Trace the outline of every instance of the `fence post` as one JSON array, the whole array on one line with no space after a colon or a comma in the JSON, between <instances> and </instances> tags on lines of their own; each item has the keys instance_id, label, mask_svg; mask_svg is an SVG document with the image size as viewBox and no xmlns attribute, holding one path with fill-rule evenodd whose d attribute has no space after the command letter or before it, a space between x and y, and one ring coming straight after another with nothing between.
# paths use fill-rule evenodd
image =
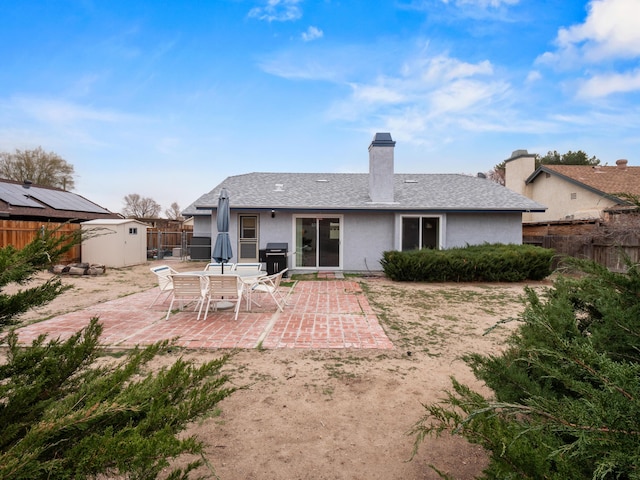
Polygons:
<instances>
[{"instance_id":1,"label":"fence post","mask_svg":"<svg viewBox=\"0 0 640 480\"><path fill-rule=\"evenodd\" d=\"M162 233L159 229L157 233L158 237L157 254L157 258L159 259L163 259L164 257L164 251L162 241Z\"/></svg>"}]
</instances>

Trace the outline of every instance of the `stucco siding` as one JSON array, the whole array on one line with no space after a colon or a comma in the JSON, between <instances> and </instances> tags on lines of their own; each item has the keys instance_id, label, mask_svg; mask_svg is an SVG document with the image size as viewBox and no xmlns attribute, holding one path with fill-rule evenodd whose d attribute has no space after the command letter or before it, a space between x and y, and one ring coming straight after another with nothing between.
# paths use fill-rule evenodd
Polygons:
<instances>
[{"instance_id":1,"label":"stucco siding","mask_svg":"<svg viewBox=\"0 0 640 480\"><path fill-rule=\"evenodd\" d=\"M345 271L363 272L381 270L380 262L383 251L399 249L401 215L393 212L368 212L360 213L347 212L343 213L324 213L325 216L341 216L342 263L340 268ZM440 217L441 239L443 248L461 247L468 244L495 243L522 243L522 235L521 212L514 213L460 214L424 215ZM290 254L295 254L295 224L293 220L294 215L289 212L276 212L273 218L269 212L258 213L247 211L232 213L230 220L230 237L234 252L233 262L237 261L236 251L238 247L238 214L259 215L259 248L263 250L268 242L288 242ZM194 230L203 236L211 236L215 242L215 215L211 218L195 217ZM289 268L294 268L296 258L292 255L289 259ZM314 215L322 216L324 212L314 212Z\"/></svg>"},{"instance_id":2,"label":"stucco siding","mask_svg":"<svg viewBox=\"0 0 640 480\"><path fill-rule=\"evenodd\" d=\"M343 254L344 270L351 271L378 271L382 269L380 262L383 251L393 249L394 227L394 213L377 213L355 214L344 214L343 227Z\"/></svg>"},{"instance_id":3,"label":"stucco siding","mask_svg":"<svg viewBox=\"0 0 640 480\"><path fill-rule=\"evenodd\" d=\"M212 235L212 231L211 214L207 215L200 215L194 216L193 223L193 236L198 237L207 237Z\"/></svg>"},{"instance_id":4,"label":"stucco siding","mask_svg":"<svg viewBox=\"0 0 640 480\"><path fill-rule=\"evenodd\" d=\"M522 244L522 232L521 213L517 213L459 214L447 214L447 220L445 248L463 247L467 245L474 245L486 243Z\"/></svg>"},{"instance_id":5,"label":"stucco siding","mask_svg":"<svg viewBox=\"0 0 640 480\"><path fill-rule=\"evenodd\" d=\"M283 243L288 243L290 253L294 247L292 219L291 213L275 212L275 216L271 218L271 212L259 214L259 248L264 249L267 243L274 242Z\"/></svg>"},{"instance_id":6,"label":"stucco siding","mask_svg":"<svg viewBox=\"0 0 640 480\"><path fill-rule=\"evenodd\" d=\"M567 181L556 175L541 173L533 182L528 185L527 195L548 207L547 211L543 213L525 213L522 219L526 222L534 222L564 220L568 218L582 219L599 217L603 209L614 205L614 202L601 195Z\"/></svg>"}]
</instances>

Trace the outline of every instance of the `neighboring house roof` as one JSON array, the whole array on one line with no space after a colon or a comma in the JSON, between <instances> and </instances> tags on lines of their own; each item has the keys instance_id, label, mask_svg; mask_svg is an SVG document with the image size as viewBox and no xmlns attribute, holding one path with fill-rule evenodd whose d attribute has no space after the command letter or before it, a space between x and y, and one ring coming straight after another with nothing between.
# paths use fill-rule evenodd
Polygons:
<instances>
[{"instance_id":1,"label":"neighboring house roof","mask_svg":"<svg viewBox=\"0 0 640 480\"><path fill-rule=\"evenodd\" d=\"M119 216L79 195L56 188L33 185L27 182L22 183L4 179L0 179L0 218L8 218L26 220L51 220L55 221L86 220L98 218L118 218Z\"/></svg>"},{"instance_id":2,"label":"neighboring house roof","mask_svg":"<svg viewBox=\"0 0 640 480\"><path fill-rule=\"evenodd\" d=\"M142 226L148 227L147 223L134 219L96 219L83 222L82 221L82 225L120 225L134 223L138 224Z\"/></svg>"},{"instance_id":3,"label":"neighboring house roof","mask_svg":"<svg viewBox=\"0 0 640 480\"><path fill-rule=\"evenodd\" d=\"M628 203L621 199L616 197L617 194L626 193L636 195L640 195L640 167L628 167L625 162L622 166L594 166L572 165L544 165L538 168L526 181L526 183L533 182L540 174L545 173L557 175L569 182L597 193L603 194L608 196L620 203Z\"/></svg>"},{"instance_id":4,"label":"neighboring house roof","mask_svg":"<svg viewBox=\"0 0 640 480\"><path fill-rule=\"evenodd\" d=\"M394 203L371 203L369 192L369 174L315 173L250 173L227 178L210 192L202 196L182 212L185 216L209 213L217 208L219 190L224 187L230 192L230 208L239 209L339 210L388 210L483 211L544 211L546 207L487 179L458 174L394 174Z\"/></svg>"}]
</instances>

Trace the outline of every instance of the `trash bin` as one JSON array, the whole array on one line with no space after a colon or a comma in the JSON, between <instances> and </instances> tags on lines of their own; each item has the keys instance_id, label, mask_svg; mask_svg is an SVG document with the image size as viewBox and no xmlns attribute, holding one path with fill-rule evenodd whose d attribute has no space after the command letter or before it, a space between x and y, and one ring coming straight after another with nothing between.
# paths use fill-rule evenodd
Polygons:
<instances>
[{"instance_id":1,"label":"trash bin","mask_svg":"<svg viewBox=\"0 0 640 480\"><path fill-rule=\"evenodd\" d=\"M287 268L288 243L277 243L267 243L264 255L265 255L265 260L267 272L268 275L273 275Z\"/></svg>"}]
</instances>

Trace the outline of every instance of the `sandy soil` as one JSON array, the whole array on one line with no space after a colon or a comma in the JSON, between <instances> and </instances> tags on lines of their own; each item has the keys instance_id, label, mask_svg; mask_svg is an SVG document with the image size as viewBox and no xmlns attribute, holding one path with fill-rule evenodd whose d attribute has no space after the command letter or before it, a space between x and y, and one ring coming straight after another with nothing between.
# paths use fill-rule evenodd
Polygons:
<instances>
[{"instance_id":1,"label":"sandy soil","mask_svg":"<svg viewBox=\"0 0 640 480\"><path fill-rule=\"evenodd\" d=\"M500 327L485 337L484 331L501 319L516 316L522 309L521 297L525 284L445 284L397 283L378 277L360 278L386 332L397 348L392 351L338 350L248 350L235 352L226 368L234 385L243 388L219 404L220 413L191 425L187 432L197 435L207 443L207 456L216 473L202 472L224 480L270 479L439 479L430 464L460 480L474 478L487 462L483 450L458 438L427 439L420 447L418 454L409 462L414 438L406 434L425 411L421 404L437 401L450 386L450 375L478 389L484 389L459 357L466 352L495 352L502 348L509 327ZM24 321L33 321L153 287L155 280L147 264L131 268L107 270L105 275L94 277L63 277L74 287L50 304L25 315ZM173 352L158 358L158 363L169 363L181 354L198 362L220 356L220 351ZM192 270L197 264L172 261L172 266L179 270ZM530 285L541 288L550 284L543 282Z\"/></svg>"}]
</instances>

